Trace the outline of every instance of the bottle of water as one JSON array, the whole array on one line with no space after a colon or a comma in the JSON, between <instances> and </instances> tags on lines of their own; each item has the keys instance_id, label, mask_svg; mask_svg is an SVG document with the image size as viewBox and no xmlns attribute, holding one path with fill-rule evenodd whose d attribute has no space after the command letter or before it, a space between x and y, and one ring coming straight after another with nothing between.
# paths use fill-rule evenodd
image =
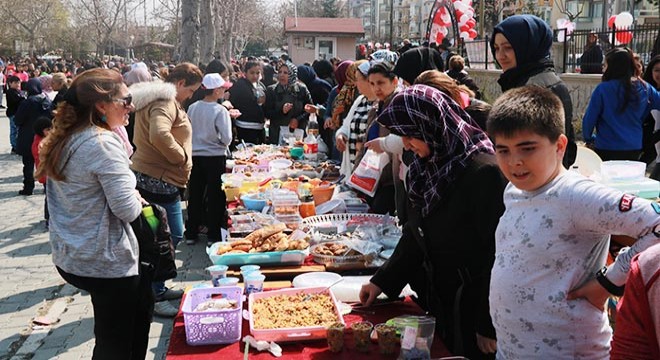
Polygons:
<instances>
[{"instance_id":1,"label":"bottle of water","mask_svg":"<svg viewBox=\"0 0 660 360\"><path fill-rule=\"evenodd\" d=\"M143 215L144 215L147 222L150 226L153 232L156 233L159 224L159 220L158 219L155 215L152 206L144 206L142 210Z\"/></svg>"}]
</instances>

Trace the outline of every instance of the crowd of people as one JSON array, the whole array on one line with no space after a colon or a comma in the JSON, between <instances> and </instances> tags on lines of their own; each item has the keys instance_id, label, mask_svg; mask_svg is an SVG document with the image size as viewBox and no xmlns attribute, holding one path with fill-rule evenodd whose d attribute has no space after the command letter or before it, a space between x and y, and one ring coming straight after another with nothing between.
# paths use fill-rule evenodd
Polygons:
<instances>
[{"instance_id":1,"label":"crowd of people","mask_svg":"<svg viewBox=\"0 0 660 360\"><path fill-rule=\"evenodd\" d=\"M392 256L360 291L360 299L369 306L381 292L395 298L410 283L419 305L438 319L436 329L451 352L471 359L576 358L625 358L632 353L660 355L660 315L654 303L660 300L658 231L660 206L613 190L567 170L575 162L577 151L571 95L549 59L553 33L547 23L532 15L515 15L496 25L490 47L502 71L498 82L504 94L491 105L484 100L478 84L466 71L464 59L445 48L406 45L401 53L382 49L361 60L323 60L297 65L291 58L247 58L229 63L215 60L205 66L107 62L86 65L3 63L12 150L23 157L23 196L33 194L35 161L47 195L46 211L55 266L65 281L91 293L95 317L95 358L144 358L151 314L174 317L178 310L168 302L183 294L145 276L139 263L137 239L130 225L139 215L143 204L156 204L165 208L173 244L195 244L204 233L209 245L222 239L227 226L227 200L220 188L227 158L238 143L283 144L288 134L305 133L313 113L320 121L319 142L325 143L327 157L336 160L348 176L369 149L390 156L374 196L364 196L374 213L397 215L404 233ZM602 83L595 89L582 122L582 137L605 160L639 160L649 146L655 151L660 135L660 55L644 67L627 48L614 48L604 56ZM637 241L605 269L610 234L632 236ZM621 295L630 272L614 336L603 307L608 294ZM181 204L186 193L188 197L186 221ZM647 137L643 129L648 122L652 131Z\"/></svg>"}]
</instances>

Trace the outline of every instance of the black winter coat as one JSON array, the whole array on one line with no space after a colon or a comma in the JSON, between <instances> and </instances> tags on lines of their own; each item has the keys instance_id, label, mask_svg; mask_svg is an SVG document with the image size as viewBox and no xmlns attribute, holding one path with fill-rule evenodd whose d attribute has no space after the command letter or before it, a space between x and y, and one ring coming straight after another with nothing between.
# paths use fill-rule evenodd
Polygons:
<instances>
[{"instance_id":1,"label":"black winter coat","mask_svg":"<svg viewBox=\"0 0 660 360\"><path fill-rule=\"evenodd\" d=\"M507 182L497 167L494 155L480 154L474 156L467 169L455 181L453 186L446 191L441 205L425 218L411 215L404 228L403 235L392 256L375 274L371 282L380 287L389 298L397 298L404 286L409 283L418 296L417 303L436 317L436 327L450 351L456 355L462 355L472 359L487 358L478 349L475 336L477 332L486 337L495 338L495 333L489 313L488 299L491 269L495 258L495 232L500 216L504 213L503 192ZM456 298L460 298L459 311L455 312Z\"/></svg>"},{"instance_id":2,"label":"black winter coat","mask_svg":"<svg viewBox=\"0 0 660 360\"><path fill-rule=\"evenodd\" d=\"M17 149L18 154L24 156L28 155L32 156L31 151L31 146L35 135L34 128L34 124L38 118L44 116L52 119L52 103L48 97L44 94L39 94L37 95L33 95L21 103L14 117L14 121L18 128Z\"/></svg>"}]
</instances>

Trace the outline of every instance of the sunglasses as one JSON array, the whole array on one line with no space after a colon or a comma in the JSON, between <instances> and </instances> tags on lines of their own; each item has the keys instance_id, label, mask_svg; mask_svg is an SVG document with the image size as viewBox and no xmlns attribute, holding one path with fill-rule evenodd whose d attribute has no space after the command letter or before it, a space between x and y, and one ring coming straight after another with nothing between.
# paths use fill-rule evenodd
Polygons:
<instances>
[{"instance_id":1,"label":"sunglasses","mask_svg":"<svg viewBox=\"0 0 660 360\"><path fill-rule=\"evenodd\" d=\"M129 95L123 98L118 98L110 100L113 102L116 102L122 104L124 108L128 108L131 106L132 102L132 95L129 94Z\"/></svg>"}]
</instances>

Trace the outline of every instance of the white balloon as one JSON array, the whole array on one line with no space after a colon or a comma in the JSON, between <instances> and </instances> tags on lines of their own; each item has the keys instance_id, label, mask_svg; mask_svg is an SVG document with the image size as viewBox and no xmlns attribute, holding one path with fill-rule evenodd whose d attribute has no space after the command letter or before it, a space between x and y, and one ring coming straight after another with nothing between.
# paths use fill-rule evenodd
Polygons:
<instances>
[{"instance_id":1,"label":"white balloon","mask_svg":"<svg viewBox=\"0 0 660 360\"><path fill-rule=\"evenodd\" d=\"M472 1L470 0L461 0L461 2L469 6L470 4L471 6Z\"/></svg>"},{"instance_id":2,"label":"white balloon","mask_svg":"<svg viewBox=\"0 0 660 360\"><path fill-rule=\"evenodd\" d=\"M465 40L468 40L470 37L468 32L461 32L460 35L461 38Z\"/></svg>"},{"instance_id":3,"label":"white balloon","mask_svg":"<svg viewBox=\"0 0 660 360\"><path fill-rule=\"evenodd\" d=\"M462 26L466 24L467 22L471 17L466 14L464 14L460 17L459 21L459 25Z\"/></svg>"},{"instance_id":4,"label":"white balloon","mask_svg":"<svg viewBox=\"0 0 660 360\"><path fill-rule=\"evenodd\" d=\"M448 33L448 29L445 27L441 27L439 31L439 32L443 34L443 36L446 36Z\"/></svg>"},{"instance_id":5,"label":"white balloon","mask_svg":"<svg viewBox=\"0 0 660 360\"><path fill-rule=\"evenodd\" d=\"M634 20L633 15L628 12L622 12L616 16L615 23L615 24L617 28L623 28L628 27L632 25Z\"/></svg>"},{"instance_id":6,"label":"white balloon","mask_svg":"<svg viewBox=\"0 0 660 360\"><path fill-rule=\"evenodd\" d=\"M455 2L454 4L454 8L461 11L461 12L465 12L468 8L469 7L465 4L461 2Z\"/></svg>"},{"instance_id":7,"label":"white balloon","mask_svg":"<svg viewBox=\"0 0 660 360\"><path fill-rule=\"evenodd\" d=\"M474 15L474 11L470 9L469 9L464 12L464 15L466 15L470 18L472 18Z\"/></svg>"},{"instance_id":8,"label":"white balloon","mask_svg":"<svg viewBox=\"0 0 660 360\"><path fill-rule=\"evenodd\" d=\"M442 13L440 18L444 24L451 24L451 18L449 14L445 12L446 13Z\"/></svg>"}]
</instances>

